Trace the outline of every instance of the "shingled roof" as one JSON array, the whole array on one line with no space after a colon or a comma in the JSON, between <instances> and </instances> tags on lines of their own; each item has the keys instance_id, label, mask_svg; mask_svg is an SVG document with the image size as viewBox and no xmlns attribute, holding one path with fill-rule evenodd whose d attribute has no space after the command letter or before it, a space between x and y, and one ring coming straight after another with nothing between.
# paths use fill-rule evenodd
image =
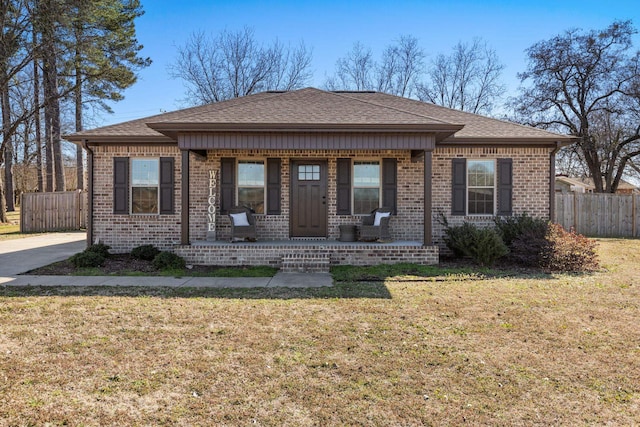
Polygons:
<instances>
[{"instance_id":1,"label":"shingled roof","mask_svg":"<svg viewBox=\"0 0 640 427\"><path fill-rule=\"evenodd\" d=\"M570 142L570 137L538 129L396 96L375 92L330 92L312 88L286 92L266 92L197 107L185 109L76 133L66 137L69 141L78 142L86 140L90 142L175 142L176 135L181 132L253 131L361 131L432 133L436 135L436 140L443 143L523 142L538 143Z\"/></svg>"}]
</instances>

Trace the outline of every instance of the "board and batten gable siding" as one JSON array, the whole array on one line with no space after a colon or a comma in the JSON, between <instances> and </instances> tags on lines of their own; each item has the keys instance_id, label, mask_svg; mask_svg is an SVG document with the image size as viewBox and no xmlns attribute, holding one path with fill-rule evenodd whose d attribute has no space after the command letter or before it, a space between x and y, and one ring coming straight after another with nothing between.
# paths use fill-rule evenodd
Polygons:
<instances>
[{"instance_id":1,"label":"board and batten gable siding","mask_svg":"<svg viewBox=\"0 0 640 427\"><path fill-rule=\"evenodd\" d=\"M182 149L202 150L213 149L262 150L266 149L281 150L342 150L347 148L354 150L377 150L382 149L405 150L429 150L435 147L435 138L431 135L407 133L347 133L333 132L329 133L317 132L288 133L278 132L253 133L229 132L212 134L200 133L186 133L178 135L178 147Z\"/></svg>"}]
</instances>

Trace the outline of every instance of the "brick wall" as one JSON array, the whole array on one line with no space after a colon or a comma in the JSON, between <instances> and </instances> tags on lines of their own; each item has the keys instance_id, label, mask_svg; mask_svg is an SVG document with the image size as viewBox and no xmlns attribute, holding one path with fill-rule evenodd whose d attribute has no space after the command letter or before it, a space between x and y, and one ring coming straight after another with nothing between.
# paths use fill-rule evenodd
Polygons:
<instances>
[{"instance_id":1,"label":"brick wall","mask_svg":"<svg viewBox=\"0 0 640 427\"><path fill-rule=\"evenodd\" d=\"M101 146L93 149L95 154L94 161L94 237L111 246L114 252L125 252L141 244L153 244L163 249L171 249L180 242L180 213L181 159L180 152L176 147ZM398 161L398 215L391 219L391 235L396 240L423 241L423 161L412 162L409 151L366 150L328 150L303 152L296 150L221 150L208 152L206 159L190 155L190 236L192 241L206 239L208 218L209 170L219 170L221 157L230 157L242 159L276 157L282 158L281 171L282 176L281 215L257 215L258 239L289 239L290 159L326 159L328 163L328 238L336 240L339 236L339 224L359 224L360 216L336 216L336 159L345 157L364 160L396 157ZM472 159L513 158L513 213L527 212L533 216L548 217L549 159L550 149L545 148L481 147L458 148L450 147L438 147L433 153L433 218L434 242L442 247L442 227L439 222L440 214L446 215L450 223L456 224L465 220L481 224L492 224L492 217L451 217L451 159L457 157ZM174 215L112 215L113 157L143 157L174 156L176 168L174 196L176 202ZM216 234L218 239L228 239L230 230L228 217L217 214Z\"/></svg>"},{"instance_id":2,"label":"brick wall","mask_svg":"<svg viewBox=\"0 0 640 427\"><path fill-rule=\"evenodd\" d=\"M208 188L208 181L204 179L194 179L194 174L199 177L207 175L210 169L219 170L221 158L230 157L246 160L251 159L265 159L269 157L278 157L283 159L281 165L281 215L256 215L258 239L289 239L289 231L290 159L325 159L328 163L328 192L327 197L328 215L328 238L334 240L339 237L339 224L356 224L361 222L361 216L344 215L336 216L336 158L344 158L378 160L398 156L398 215L392 219L391 226L392 237L397 240L422 240L422 227L415 224L423 224L422 207L423 194L422 187L416 184L422 181L422 162L412 164L409 151L389 152L385 150L331 150L302 152L297 150L219 150L209 152L206 161L192 163L191 193L192 217L192 239L201 240L206 239L206 211ZM227 216L219 216L217 223L217 239L228 239L230 235L230 224ZM200 223L196 229L194 223Z\"/></svg>"},{"instance_id":3,"label":"brick wall","mask_svg":"<svg viewBox=\"0 0 640 427\"><path fill-rule=\"evenodd\" d=\"M503 158L511 158L513 162L513 214L527 213L532 216L548 218L549 214L549 164L550 148L534 147L439 147L434 151L433 160L433 203L432 207L434 243L438 245L447 252L442 239L443 235L443 228L440 219L443 214L451 225L458 225L464 222L472 222L480 226L486 226L493 225L493 216L451 216L451 179L452 175L451 166L453 158L463 158L475 160L485 160Z\"/></svg>"},{"instance_id":4,"label":"brick wall","mask_svg":"<svg viewBox=\"0 0 640 427\"><path fill-rule=\"evenodd\" d=\"M163 250L172 249L175 245L180 243L180 196L181 174L180 152L177 147L167 146L99 146L92 148L94 155L94 185L93 190L94 196L93 229L94 239L111 246L111 253L119 253L128 252L134 247L144 244L152 244ZM175 205L175 215L113 215L113 157L174 157L176 170L174 195Z\"/></svg>"}]
</instances>

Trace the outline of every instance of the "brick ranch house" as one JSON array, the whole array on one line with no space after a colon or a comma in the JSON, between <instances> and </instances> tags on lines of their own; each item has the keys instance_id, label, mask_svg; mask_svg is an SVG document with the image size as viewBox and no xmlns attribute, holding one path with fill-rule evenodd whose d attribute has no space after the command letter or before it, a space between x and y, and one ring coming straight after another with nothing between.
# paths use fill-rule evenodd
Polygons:
<instances>
[{"instance_id":1,"label":"brick ranch house","mask_svg":"<svg viewBox=\"0 0 640 427\"><path fill-rule=\"evenodd\" d=\"M113 252L122 253L145 243L178 253L190 263L218 265L264 264L283 267L309 257L308 263L361 265L398 262L437 263L439 251L444 249L441 215L445 215L451 225L469 221L480 224L490 224L496 215L511 215L525 212L538 217L553 218L554 201L555 154L561 145L573 142L571 137L378 92L331 92L308 88L289 92L266 92L203 106L181 110L68 135L66 139L83 146L88 154L89 225L88 242L100 241L111 246ZM360 224L363 215L380 206L391 207L394 212L390 226L393 243L339 242L340 224ZM234 205L248 205L256 211L258 242L230 243L230 224L226 211Z\"/></svg>"}]
</instances>

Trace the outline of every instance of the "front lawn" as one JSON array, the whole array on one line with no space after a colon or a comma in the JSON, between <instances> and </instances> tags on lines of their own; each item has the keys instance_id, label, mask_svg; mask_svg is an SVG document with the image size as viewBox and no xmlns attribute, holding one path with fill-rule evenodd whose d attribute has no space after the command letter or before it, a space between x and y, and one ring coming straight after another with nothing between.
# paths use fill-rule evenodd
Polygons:
<instances>
[{"instance_id":1,"label":"front lawn","mask_svg":"<svg viewBox=\"0 0 640 427\"><path fill-rule=\"evenodd\" d=\"M0 352L0 424L17 425L303 425L602 425L634 425L640 417L640 344L637 337L640 306L640 240L600 240L601 264L608 270L586 275L497 275L470 271L430 272L433 277L421 280L416 272L397 276L383 269L371 274L371 282L350 282L347 271L332 289L210 289L0 288Z\"/></svg>"}]
</instances>

